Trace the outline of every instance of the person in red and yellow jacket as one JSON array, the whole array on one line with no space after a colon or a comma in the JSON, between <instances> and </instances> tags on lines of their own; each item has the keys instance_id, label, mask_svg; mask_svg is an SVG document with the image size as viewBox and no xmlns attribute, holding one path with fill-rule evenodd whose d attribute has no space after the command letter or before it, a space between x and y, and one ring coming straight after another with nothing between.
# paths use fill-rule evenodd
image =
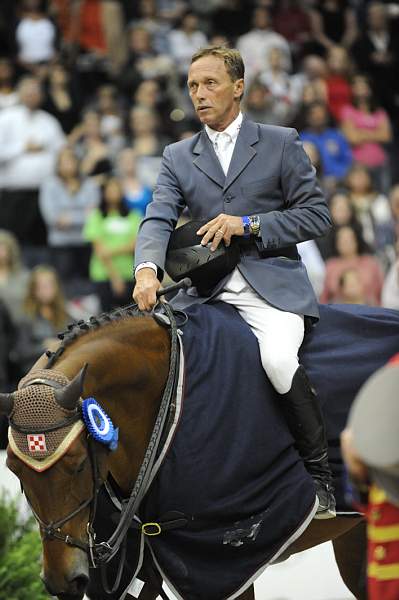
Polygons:
<instances>
[{"instance_id":1,"label":"person in red and yellow jacket","mask_svg":"<svg viewBox=\"0 0 399 600\"><path fill-rule=\"evenodd\" d=\"M377 371L360 390L351 409L347 427L341 436L341 444L344 458L353 481L363 489L367 486L368 497L364 510L367 520L368 551L367 556L368 600L399 600L399 370L399 353L390 360L388 365Z\"/></svg>"}]
</instances>

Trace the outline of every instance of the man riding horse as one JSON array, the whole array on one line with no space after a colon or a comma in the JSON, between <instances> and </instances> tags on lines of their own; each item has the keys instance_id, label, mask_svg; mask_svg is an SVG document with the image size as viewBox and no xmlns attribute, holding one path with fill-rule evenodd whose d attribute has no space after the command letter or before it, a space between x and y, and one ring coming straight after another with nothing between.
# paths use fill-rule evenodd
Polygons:
<instances>
[{"instance_id":1,"label":"man riding horse","mask_svg":"<svg viewBox=\"0 0 399 600\"><path fill-rule=\"evenodd\" d=\"M183 308L195 303L219 300L234 305L258 339L262 365L269 379L280 396L282 409L300 455L314 480L319 504L315 518L323 519L335 517L335 504L327 455L327 442L324 424L318 401L303 367L298 360L298 352L304 338L305 324L317 321L319 316L317 301L305 268L296 250L297 243L324 235L331 226L329 211L316 179L315 173L294 129L253 123L241 113L240 104L244 91L244 65L238 50L210 46L193 54L188 75L188 90L196 112L205 129L192 137L166 147L153 199L142 222L136 246L136 280L133 296L141 310L151 310L157 302L156 295L162 279L169 240L183 209L187 208L192 218L204 221L197 233L199 243L210 251L206 261L211 264L213 255L223 244L228 248L239 244L239 260L237 266L210 289L206 285L181 292L173 302L176 307ZM247 373L248 393L251 389L251 374Z\"/></svg>"}]
</instances>

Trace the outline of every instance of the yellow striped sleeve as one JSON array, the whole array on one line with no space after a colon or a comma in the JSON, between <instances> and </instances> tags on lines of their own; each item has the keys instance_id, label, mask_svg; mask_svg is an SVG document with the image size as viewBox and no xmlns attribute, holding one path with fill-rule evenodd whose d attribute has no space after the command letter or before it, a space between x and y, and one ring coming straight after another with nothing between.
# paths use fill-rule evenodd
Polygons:
<instances>
[{"instance_id":1,"label":"yellow striped sleeve","mask_svg":"<svg viewBox=\"0 0 399 600\"><path fill-rule=\"evenodd\" d=\"M393 525L381 526L376 527L376 526L370 524L368 527L368 539L372 542L376 542L381 543L386 542L399 541L399 525L397 524Z\"/></svg>"},{"instance_id":2,"label":"yellow striped sleeve","mask_svg":"<svg viewBox=\"0 0 399 600\"><path fill-rule=\"evenodd\" d=\"M399 578L399 563L387 564L382 565L375 562L371 562L368 566L368 576L382 581L393 580Z\"/></svg>"}]
</instances>

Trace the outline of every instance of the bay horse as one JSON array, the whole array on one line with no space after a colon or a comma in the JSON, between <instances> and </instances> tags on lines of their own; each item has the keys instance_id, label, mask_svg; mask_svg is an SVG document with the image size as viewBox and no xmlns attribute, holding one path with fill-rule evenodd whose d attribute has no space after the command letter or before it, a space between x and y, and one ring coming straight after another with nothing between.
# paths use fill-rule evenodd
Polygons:
<instances>
[{"instance_id":1,"label":"bay horse","mask_svg":"<svg viewBox=\"0 0 399 600\"><path fill-rule=\"evenodd\" d=\"M123 498L128 498L134 489L148 451L171 372L173 344L169 325L174 318L168 308L167 318L138 314L136 309L129 307L70 326L56 350L43 355L20 384L18 391L0 395L0 412L9 415L12 435L38 436L40 431L46 432L51 447L47 448L46 468L35 468L35 460L27 458L15 442L7 448L7 465L18 477L40 527L43 549L43 581L49 593L63 600L80 600L86 591L90 598L116 598L120 596L91 592L89 567L95 542L92 529L93 506L101 483L110 477ZM345 583L357 598L365 598L360 582L364 546L364 522L359 515L322 521L312 520L301 535L285 551L284 558L332 539L338 567ZM98 441L93 441L81 419L81 397L94 397L108 415L111 422L119 425L118 447L113 451ZM142 600L154 600L161 592L157 581L148 577L138 596ZM253 585L249 586L235 597L241 600L255 599Z\"/></svg>"}]
</instances>

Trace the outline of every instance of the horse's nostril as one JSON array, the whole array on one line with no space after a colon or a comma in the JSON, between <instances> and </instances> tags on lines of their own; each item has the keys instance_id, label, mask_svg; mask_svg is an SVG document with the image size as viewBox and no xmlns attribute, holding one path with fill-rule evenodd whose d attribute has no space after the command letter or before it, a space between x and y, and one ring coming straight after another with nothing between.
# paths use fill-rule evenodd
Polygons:
<instances>
[{"instance_id":1,"label":"horse's nostril","mask_svg":"<svg viewBox=\"0 0 399 600\"><path fill-rule=\"evenodd\" d=\"M70 589L75 593L79 594L83 594L86 590L89 580L89 578L86 574L82 574L77 576L70 580Z\"/></svg>"}]
</instances>

